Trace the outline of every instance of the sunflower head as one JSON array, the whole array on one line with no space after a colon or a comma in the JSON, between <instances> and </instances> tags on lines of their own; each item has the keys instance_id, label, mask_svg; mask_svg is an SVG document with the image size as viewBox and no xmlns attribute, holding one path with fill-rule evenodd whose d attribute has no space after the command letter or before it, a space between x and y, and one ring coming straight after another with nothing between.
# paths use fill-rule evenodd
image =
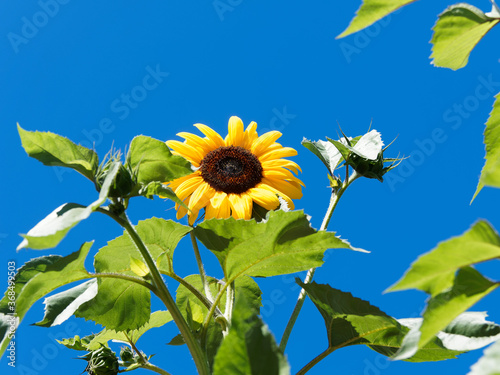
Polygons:
<instances>
[{"instance_id":1,"label":"sunflower head","mask_svg":"<svg viewBox=\"0 0 500 375\"><path fill-rule=\"evenodd\" d=\"M297 173L301 169L295 162L281 158L297 155L294 149L282 146L275 141L282 135L277 131L270 131L258 137L256 122L251 122L245 130L241 118L234 116L229 119L228 135L224 138L208 126L201 124L194 124L205 137L201 137L190 133L183 132L176 134L184 139L184 142L172 140L166 142L174 154L182 156L192 164L194 173L167 183L190 210L176 204L177 218L181 218L188 214L189 224L193 225L200 211L205 207L205 218L227 218L231 216L237 219L251 219L252 209L254 203L268 210L276 209L280 204L279 196L285 200L290 208L294 208L292 200L302 198L301 186L304 184L291 172Z\"/></svg>"}]
</instances>

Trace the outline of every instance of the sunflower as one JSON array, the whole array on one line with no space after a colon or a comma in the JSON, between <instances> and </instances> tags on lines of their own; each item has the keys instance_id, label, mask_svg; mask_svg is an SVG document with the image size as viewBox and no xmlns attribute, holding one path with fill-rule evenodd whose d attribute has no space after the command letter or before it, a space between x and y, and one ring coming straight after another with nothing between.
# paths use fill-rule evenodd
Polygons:
<instances>
[{"instance_id":1,"label":"sunflower","mask_svg":"<svg viewBox=\"0 0 500 375\"><path fill-rule=\"evenodd\" d=\"M184 142L173 140L166 142L172 153L184 157L192 164L194 173L166 183L186 205L190 211L176 203L177 219L183 218L188 212L190 226L193 225L201 209L205 208L205 219L216 218L227 218L232 216L236 219L251 219L253 202L268 210L276 209L280 204L279 196L286 201L290 209L295 208L292 199L298 199L302 197L301 185L305 186L292 172L297 173L301 169L295 162L281 158L298 154L293 148L283 147L275 141L283 134L277 131L270 131L259 137L256 130L258 125L252 121L245 130L241 119L235 116L229 118L228 133L224 140L217 132L202 123L193 125L204 134L205 138L186 132L176 134L185 139Z\"/></svg>"}]
</instances>

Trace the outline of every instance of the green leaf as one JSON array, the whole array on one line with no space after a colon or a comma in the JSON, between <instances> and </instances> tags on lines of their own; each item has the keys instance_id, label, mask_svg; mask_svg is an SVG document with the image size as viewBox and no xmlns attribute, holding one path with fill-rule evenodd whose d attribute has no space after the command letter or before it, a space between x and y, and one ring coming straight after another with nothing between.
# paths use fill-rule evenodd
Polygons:
<instances>
[{"instance_id":1,"label":"green leaf","mask_svg":"<svg viewBox=\"0 0 500 375\"><path fill-rule=\"evenodd\" d=\"M146 185L152 181L167 182L192 173L191 166L187 160L179 156L172 155L167 145L163 142L146 136L141 135L135 137L132 141L127 156L127 164L134 170L138 169L138 182Z\"/></svg>"},{"instance_id":2,"label":"green leaf","mask_svg":"<svg viewBox=\"0 0 500 375\"><path fill-rule=\"evenodd\" d=\"M97 290L97 281L95 278L73 288L46 298L44 302L45 306L45 314L43 320L34 324L35 325L45 327L50 327L58 325L67 320L76 310L80 305L95 297Z\"/></svg>"},{"instance_id":3,"label":"green leaf","mask_svg":"<svg viewBox=\"0 0 500 375\"><path fill-rule=\"evenodd\" d=\"M67 203L61 206L56 209L41 221L26 234L21 235L24 239L16 249L29 248L38 250L52 248L58 245L61 240L65 237L69 230L83 220L87 218L104 203L106 202L109 190L120 168L120 163L115 163L111 168L109 173L102 187L98 199L87 207L73 203Z\"/></svg>"},{"instance_id":4,"label":"green leaf","mask_svg":"<svg viewBox=\"0 0 500 375\"><path fill-rule=\"evenodd\" d=\"M73 350L84 351L88 351L88 346L92 340L96 335L97 334L92 334L81 338L77 334L75 337L67 339L60 340L57 340L58 342L68 348Z\"/></svg>"},{"instance_id":5,"label":"green leaf","mask_svg":"<svg viewBox=\"0 0 500 375\"><path fill-rule=\"evenodd\" d=\"M232 324L228 334L222 343L216 355L213 374L218 375L283 375L290 374L289 366L284 356L279 349L272 335L269 331L267 327L257 316L257 312L247 300L244 296L240 296L236 301L233 312L232 320Z\"/></svg>"},{"instance_id":6,"label":"green leaf","mask_svg":"<svg viewBox=\"0 0 500 375\"><path fill-rule=\"evenodd\" d=\"M149 274L149 269L145 263L143 261L131 256L130 261L131 270L137 275L140 277L143 277Z\"/></svg>"},{"instance_id":7,"label":"green leaf","mask_svg":"<svg viewBox=\"0 0 500 375\"><path fill-rule=\"evenodd\" d=\"M80 173L92 181L94 181L94 176L97 170L99 164L97 155L94 151L74 143L66 138L50 132L34 132L23 130L18 123L17 127L23 147L29 156L38 160L48 166L59 166L71 168Z\"/></svg>"},{"instance_id":8,"label":"green leaf","mask_svg":"<svg viewBox=\"0 0 500 375\"><path fill-rule=\"evenodd\" d=\"M346 242L337 237L331 232L322 231L318 232L312 228L305 214L301 211L271 211L266 222L255 223L255 220L215 219L207 220L200 224L194 229L196 237L211 251L216 255L222 267L227 282L231 282L243 275L263 277L292 273L305 270L322 265L323 253L330 248L344 248L355 250Z\"/></svg>"},{"instance_id":9,"label":"green leaf","mask_svg":"<svg viewBox=\"0 0 500 375\"><path fill-rule=\"evenodd\" d=\"M363 3L356 13L356 16L355 16L346 30L336 37L341 38L359 31L371 25L389 14L402 7L417 0L363 0Z\"/></svg>"},{"instance_id":10,"label":"green leaf","mask_svg":"<svg viewBox=\"0 0 500 375\"><path fill-rule=\"evenodd\" d=\"M163 198L167 198L187 208L187 206L179 199L171 188L162 183L157 181L153 181L142 187L138 192L138 194L145 197L149 199L153 199L154 195L159 196Z\"/></svg>"},{"instance_id":11,"label":"green leaf","mask_svg":"<svg viewBox=\"0 0 500 375\"><path fill-rule=\"evenodd\" d=\"M237 279L235 283L235 296L244 295L248 303L254 310L259 311L261 306L261 292L256 282L251 278L246 276ZM186 319L186 307L188 302L200 306L204 315L209 311L204 304L187 288L182 284L180 284L176 293L176 303ZM183 279L190 284L202 294L205 295L200 275L189 275ZM213 277L207 277L207 281L209 285L212 296L216 296L221 289L223 284ZM219 308L222 314L225 310L226 301L225 292L220 300Z\"/></svg>"},{"instance_id":12,"label":"green leaf","mask_svg":"<svg viewBox=\"0 0 500 375\"><path fill-rule=\"evenodd\" d=\"M394 291L415 288L426 292L434 296L453 286L457 269L481 262L500 257L500 238L495 230L485 221L480 220L476 223L466 232L462 235L440 243L437 247L428 253L423 255L417 259L403 277L394 285L387 290Z\"/></svg>"},{"instance_id":13,"label":"green leaf","mask_svg":"<svg viewBox=\"0 0 500 375\"><path fill-rule=\"evenodd\" d=\"M92 320L110 329L118 331L136 329L147 323L150 315L150 291L142 285L125 280L105 278L98 281L98 292L95 298L80 306L74 315ZM153 258L157 260L158 266L161 272L168 274L173 272L172 259L174 250L181 238L193 229L166 219L153 218L139 222L135 229L148 248ZM122 236L108 242L107 246L101 248L95 258L94 264L97 273L114 272L132 276L136 276L131 266L131 257L144 264L144 260L126 231Z\"/></svg>"},{"instance_id":14,"label":"green leaf","mask_svg":"<svg viewBox=\"0 0 500 375\"><path fill-rule=\"evenodd\" d=\"M105 329L90 340L86 346L86 350L90 351L98 349L101 345L105 345L110 340L123 342L127 343L131 341L135 344L142 335L151 329L160 327L173 320L168 311L157 311L152 313L148 322L143 326L137 329L125 332Z\"/></svg>"},{"instance_id":15,"label":"green leaf","mask_svg":"<svg viewBox=\"0 0 500 375\"><path fill-rule=\"evenodd\" d=\"M481 10L471 5L464 3L460 3L448 7L439 17L433 29L434 33L431 42L433 44L432 63L439 67L445 67L455 70L462 68L467 64L469 56L472 50L490 29L498 23L499 19L488 18Z\"/></svg>"},{"instance_id":16,"label":"green leaf","mask_svg":"<svg viewBox=\"0 0 500 375\"><path fill-rule=\"evenodd\" d=\"M84 262L92 243L86 243L81 246L79 250L65 257L55 256L44 257L33 260L29 262L23 267L19 269L14 281L19 280L19 284L16 283L15 293L16 307L15 311L20 323L31 306L38 300L47 294L60 287L69 283L86 279L90 277L89 273L85 269ZM0 313L6 314L10 313L8 302L8 291L5 296L0 302ZM0 355L4 351L7 346L8 342L1 337L2 345L0 348Z\"/></svg>"},{"instance_id":17,"label":"green leaf","mask_svg":"<svg viewBox=\"0 0 500 375\"><path fill-rule=\"evenodd\" d=\"M342 156L338 150L334 147L332 143L320 140L316 141L311 141L304 138L302 141L302 145L315 154L323 163L327 168L332 176L334 172L339 163L343 160Z\"/></svg>"},{"instance_id":18,"label":"green leaf","mask_svg":"<svg viewBox=\"0 0 500 375\"><path fill-rule=\"evenodd\" d=\"M483 167L476 191L472 199L473 200L481 190L483 186L500 187L500 99L500 94L496 94L495 100L492 111L486 124L486 128L484 134L484 142L486 150L485 160L486 161Z\"/></svg>"},{"instance_id":19,"label":"green leaf","mask_svg":"<svg viewBox=\"0 0 500 375\"><path fill-rule=\"evenodd\" d=\"M471 367L471 371L466 375L500 375L500 339L495 344L485 350L483 357L480 358L478 362Z\"/></svg>"},{"instance_id":20,"label":"green leaf","mask_svg":"<svg viewBox=\"0 0 500 375\"><path fill-rule=\"evenodd\" d=\"M476 350L492 343L500 338L500 325L486 320L487 315L486 312L464 312L452 321L442 332L438 333L438 336L446 347L457 350Z\"/></svg>"},{"instance_id":21,"label":"green leaf","mask_svg":"<svg viewBox=\"0 0 500 375\"><path fill-rule=\"evenodd\" d=\"M298 284L303 287L324 318L329 342L329 353L343 347L362 344L386 356L392 356L401 345L403 338L410 329L369 303L350 294L333 288L328 285L314 283L304 284L297 278ZM455 357L462 352L450 350L444 347L439 339L435 338L417 353L410 361L414 362L443 360Z\"/></svg>"},{"instance_id":22,"label":"green leaf","mask_svg":"<svg viewBox=\"0 0 500 375\"><path fill-rule=\"evenodd\" d=\"M492 282L483 277L478 271L471 267L463 267L457 274L452 288L431 298L428 302L421 325L412 330L405 339L400 350L394 359L404 359L409 358L415 354L419 348L423 347L428 342L434 338L439 332L451 324L453 320L476 303L478 301L498 287L498 284ZM461 329L460 325L456 322L447 332L453 329ZM462 319L461 324L467 324L468 321ZM464 347L460 347L459 350L471 350Z\"/></svg>"},{"instance_id":23,"label":"green leaf","mask_svg":"<svg viewBox=\"0 0 500 375\"><path fill-rule=\"evenodd\" d=\"M74 315L85 319L90 320L102 325L108 329L119 331L124 331L137 329L147 323L150 316L150 294L148 289L143 286L133 282L112 278L98 279L98 293L94 298L81 305L76 311Z\"/></svg>"}]
</instances>

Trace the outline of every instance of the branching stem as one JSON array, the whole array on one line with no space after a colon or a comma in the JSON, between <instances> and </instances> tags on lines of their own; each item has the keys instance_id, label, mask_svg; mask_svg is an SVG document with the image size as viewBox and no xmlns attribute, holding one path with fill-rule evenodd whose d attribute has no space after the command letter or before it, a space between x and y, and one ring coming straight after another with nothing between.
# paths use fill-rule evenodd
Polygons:
<instances>
[{"instance_id":1,"label":"branching stem","mask_svg":"<svg viewBox=\"0 0 500 375\"><path fill-rule=\"evenodd\" d=\"M341 197L350 184L360 176L354 171L349 177L347 173L346 179L338 190L332 190L329 206L324 217L323 221L319 230L322 231L326 230L331 219L333 213ZM279 346L282 352L284 352L292 330L300 312L305 300L306 294L305 290L301 289L297 302L285 329ZM310 283L313 279L316 268L311 268L308 272L303 282L305 284Z\"/></svg>"}]
</instances>

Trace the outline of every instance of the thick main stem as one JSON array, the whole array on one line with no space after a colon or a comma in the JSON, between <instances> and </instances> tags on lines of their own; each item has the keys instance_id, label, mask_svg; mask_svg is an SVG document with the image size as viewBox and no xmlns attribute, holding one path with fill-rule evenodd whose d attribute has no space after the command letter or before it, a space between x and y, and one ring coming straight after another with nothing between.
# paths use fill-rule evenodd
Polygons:
<instances>
[{"instance_id":1,"label":"thick main stem","mask_svg":"<svg viewBox=\"0 0 500 375\"><path fill-rule=\"evenodd\" d=\"M359 177L354 171L350 177L348 176L338 191L333 190L330 198L330 202L319 231L323 231L326 230L339 200L347 188L355 179ZM295 306L284 332L279 346L282 352L284 352L292 330L306 298L306 291L302 288ZM312 281L316 268L311 268L304 279L303 283L307 284Z\"/></svg>"},{"instance_id":2,"label":"thick main stem","mask_svg":"<svg viewBox=\"0 0 500 375\"><path fill-rule=\"evenodd\" d=\"M108 216L110 216L122 226L127 232L143 257L149 269L155 290L155 294L160 298L167 308L170 313L190 351L198 371L199 375L209 375L210 372L207 361L199 342L195 338L167 288L165 283L149 251L125 214L118 217L108 211Z\"/></svg>"}]
</instances>

